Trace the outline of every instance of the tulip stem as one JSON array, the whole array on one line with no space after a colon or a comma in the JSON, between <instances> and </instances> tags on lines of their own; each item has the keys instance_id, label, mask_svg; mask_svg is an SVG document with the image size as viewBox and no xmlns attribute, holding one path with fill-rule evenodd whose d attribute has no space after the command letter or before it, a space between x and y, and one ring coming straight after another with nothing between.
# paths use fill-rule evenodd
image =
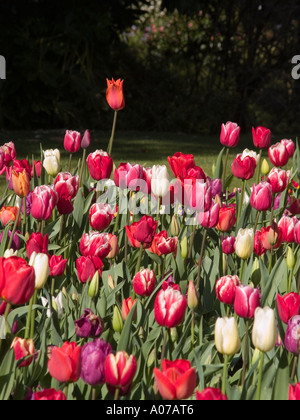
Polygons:
<instances>
[{"instance_id":1,"label":"tulip stem","mask_svg":"<svg viewBox=\"0 0 300 420\"><path fill-rule=\"evenodd\" d=\"M119 398L119 391L120 391L119 387L116 387L114 395L114 399L116 402Z\"/></svg>"},{"instance_id":2,"label":"tulip stem","mask_svg":"<svg viewBox=\"0 0 300 420\"><path fill-rule=\"evenodd\" d=\"M164 327L164 333L163 344L161 354L161 364L163 360L164 360L166 348L168 335L168 331L166 327Z\"/></svg>"},{"instance_id":3,"label":"tulip stem","mask_svg":"<svg viewBox=\"0 0 300 420\"><path fill-rule=\"evenodd\" d=\"M142 243L139 249L139 253L136 267L136 272L137 274L140 270L141 262L144 249L143 245Z\"/></svg>"},{"instance_id":4,"label":"tulip stem","mask_svg":"<svg viewBox=\"0 0 300 420\"><path fill-rule=\"evenodd\" d=\"M26 321L25 334L25 339L29 339L30 333L31 316L33 303L33 296L32 296L29 302L27 317Z\"/></svg>"},{"instance_id":5,"label":"tulip stem","mask_svg":"<svg viewBox=\"0 0 300 420\"><path fill-rule=\"evenodd\" d=\"M203 235L202 243L201 248L200 255L198 263L198 270L197 274L196 289L199 293L200 292L199 290L200 280L201 272L202 262L204 251L205 243L207 235L207 229L205 229Z\"/></svg>"},{"instance_id":6,"label":"tulip stem","mask_svg":"<svg viewBox=\"0 0 300 420\"><path fill-rule=\"evenodd\" d=\"M111 157L113 143L114 139L116 126L118 110L114 112L114 117L112 129L111 135L109 143L107 152Z\"/></svg>"},{"instance_id":7,"label":"tulip stem","mask_svg":"<svg viewBox=\"0 0 300 420\"><path fill-rule=\"evenodd\" d=\"M264 352L261 352L260 359L259 372L259 376L258 380L257 389L256 399L259 401L261 397L261 390L262 378L264 362Z\"/></svg>"},{"instance_id":8,"label":"tulip stem","mask_svg":"<svg viewBox=\"0 0 300 420\"><path fill-rule=\"evenodd\" d=\"M241 216L241 215L243 204L245 194L246 186L246 180L243 180L241 195L240 200L238 211L238 215L237 222L238 223Z\"/></svg>"},{"instance_id":9,"label":"tulip stem","mask_svg":"<svg viewBox=\"0 0 300 420\"><path fill-rule=\"evenodd\" d=\"M191 259L192 255L192 252L194 241L196 229L196 222L193 227L192 235L191 238L190 242L189 247L188 259Z\"/></svg>"},{"instance_id":10,"label":"tulip stem","mask_svg":"<svg viewBox=\"0 0 300 420\"><path fill-rule=\"evenodd\" d=\"M262 149L260 149L259 156L258 164L257 173L257 184L259 184L261 179L261 175L262 159Z\"/></svg>"},{"instance_id":11,"label":"tulip stem","mask_svg":"<svg viewBox=\"0 0 300 420\"><path fill-rule=\"evenodd\" d=\"M262 212L258 211L257 212L254 228L254 238L256 233L256 232L259 220L259 218L261 213Z\"/></svg>"},{"instance_id":12,"label":"tulip stem","mask_svg":"<svg viewBox=\"0 0 300 420\"><path fill-rule=\"evenodd\" d=\"M70 153L69 161L68 168L68 172L72 171L71 170L71 165L72 157L72 153Z\"/></svg>"},{"instance_id":13,"label":"tulip stem","mask_svg":"<svg viewBox=\"0 0 300 420\"><path fill-rule=\"evenodd\" d=\"M241 384L243 388L245 380L247 364L248 355L248 351L249 333L249 319L246 319L246 327L245 340L245 344L243 362L242 375L242 379Z\"/></svg>"},{"instance_id":14,"label":"tulip stem","mask_svg":"<svg viewBox=\"0 0 300 420\"><path fill-rule=\"evenodd\" d=\"M226 175L227 165L229 153L229 147L227 147L226 150L225 160L223 173L222 180L222 188L226 198L226 202L227 200L226 190L225 186L226 180Z\"/></svg>"},{"instance_id":15,"label":"tulip stem","mask_svg":"<svg viewBox=\"0 0 300 420\"><path fill-rule=\"evenodd\" d=\"M194 339L195 323L195 313L193 309L192 313L191 328L191 346L193 350L194 348Z\"/></svg>"},{"instance_id":16,"label":"tulip stem","mask_svg":"<svg viewBox=\"0 0 300 420\"><path fill-rule=\"evenodd\" d=\"M226 388L227 374L228 362L229 356L227 355L225 355L224 358L223 372L222 387L222 393L225 394L226 394Z\"/></svg>"},{"instance_id":17,"label":"tulip stem","mask_svg":"<svg viewBox=\"0 0 300 420\"><path fill-rule=\"evenodd\" d=\"M30 338L33 338L34 336L35 318L35 309L32 309L31 313L31 317L30 334ZM34 306L36 304L37 296L37 290L36 288L33 297L33 302ZM52 305L52 302L50 302L50 305Z\"/></svg>"}]
</instances>

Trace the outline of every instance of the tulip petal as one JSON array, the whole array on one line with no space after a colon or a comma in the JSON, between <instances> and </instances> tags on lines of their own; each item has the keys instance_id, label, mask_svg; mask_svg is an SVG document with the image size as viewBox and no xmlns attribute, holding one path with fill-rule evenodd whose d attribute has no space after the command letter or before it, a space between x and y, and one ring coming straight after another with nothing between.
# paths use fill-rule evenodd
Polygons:
<instances>
[{"instance_id":1,"label":"tulip petal","mask_svg":"<svg viewBox=\"0 0 300 420\"><path fill-rule=\"evenodd\" d=\"M165 375L165 374L155 367L153 370L154 377L159 391L162 397L167 400L174 400L176 397L176 389L175 387Z\"/></svg>"}]
</instances>

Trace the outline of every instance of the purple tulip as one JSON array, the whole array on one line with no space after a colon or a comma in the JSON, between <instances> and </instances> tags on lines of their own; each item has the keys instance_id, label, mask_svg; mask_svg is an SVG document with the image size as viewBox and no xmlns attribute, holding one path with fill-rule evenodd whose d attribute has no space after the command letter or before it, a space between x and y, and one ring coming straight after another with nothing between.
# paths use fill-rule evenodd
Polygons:
<instances>
[{"instance_id":1,"label":"purple tulip","mask_svg":"<svg viewBox=\"0 0 300 420\"><path fill-rule=\"evenodd\" d=\"M86 338L90 337L94 338L100 336L103 330L103 320L98 316L93 313L90 309L86 308L84 311L84 313L80 319L74 321L75 323L75 328L77 336L82 338Z\"/></svg>"},{"instance_id":2,"label":"purple tulip","mask_svg":"<svg viewBox=\"0 0 300 420\"><path fill-rule=\"evenodd\" d=\"M285 337L285 346L288 351L294 354L298 355L300 352L300 316L296 315L291 318L288 322L288 324Z\"/></svg>"},{"instance_id":3,"label":"purple tulip","mask_svg":"<svg viewBox=\"0 0 300 420\"><path fill-rule=\"evenodd\" d=\"M92 342L87 343L82 347L81 358L81 377L83 381L92 386L97 386L105 383L104 364L106 358L108 354L112 353L112 348L110 344L101 339L96 339Z\"/></svg>"},{"instance_id":4,"label":"purple tulip","mask_svg":"<svg viewBox=\"0 0 300 420\"><path fill-rule=\"evenodd\" d=\"M11 245L11 249L13 249L15 251L19 249L20 247L20 237L17 235L22 233L18 230L14 233L13 240ZM8 234L8 241L10 238L12 233L9 229ZM1 243L4 233L4 231L0 236L0 243Z\"/></svg>"}]
</instances>

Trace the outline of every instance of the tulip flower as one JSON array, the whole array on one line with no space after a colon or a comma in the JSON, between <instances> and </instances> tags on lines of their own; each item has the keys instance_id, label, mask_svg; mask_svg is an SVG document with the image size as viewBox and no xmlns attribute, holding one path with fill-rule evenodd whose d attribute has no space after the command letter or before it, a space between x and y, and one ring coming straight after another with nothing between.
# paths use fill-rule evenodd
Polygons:
<instances>
[{"instance_id":1,"label":"tulip flower","mask_svg":"<svg viewBox=\"0 0 300 420\"><path fill-rule=\"evenodd\" d=\"M33 232L30 236L26 243L26 250L27 258L30 258L33 252L47 254L48 250L49 237L48 233L43 236L40 232L37 233Z\"/></svg>"},{"instance_id":2,"label":"tulip flower","mask_svg":"<svg viewBox=\"0 0 300 420\"><path fill-rule=\"evenodd\" d=\"M59 173L61 165L60 160L60 153L59 149L49 149L44 151L44 155L43 166L45 169L48 175L54 177Z\"/></svg>"},{"instance_id":3,"label":"tulip flower","mask_svg":"<svg viewBox=\"0 0 300 420\"><path fill-rule=\"evenodd\" d=\"M221 207L219 210L219 218L217 226L217 229L223 232L225 232L230 231L235 224L236 222L236 211L235 207L231 206L227 207Z\"/></svg>"},{"instance_id":4,"label":"tulip flower","mask_svg":"<svg viewBox=\"0 0 300 420\"><path fill-rule=\"evenodd\" d=\"M155 235L151 246L150 251L158 255L158 256L165 255L172 253L174 253L175 258L177 254L178 238L179 237L169 237L167 236L167 232L164 230Z\"/></svg>"},{"instance_id":5,"label":"tulip flower","mask_svg":"<svg viewBox=\"0 0 300 420\"><path fill-rule=\"evenodd\" d=\"M3 225L4 226L5 226L10 222L15 222L18 216L18 207L14 206L3 206L0 211L0 219ZM19 216L18 223L19 226L21 222L21 216Z\"/></svg>"},{"instance_id":6,"label":"tulip flower","mask_svg":"<svg viewBox=\"0 0 300 420\"><path fill-rule=\"evenodd\" d=\"M266 211L270 209L273 203L273 198L272 185L267 182L262 182L258 184L259 185L254 184L250 200L250 203L253 208L259 211Z\"/></svg>"},{"instance_id":7,"label":"tulip flower","mask_svg":"<svg viewBox=\"0 0 300 420\"><path fill-rule=\"evenodd\" d=\"M13 257L7 258L0 257L0 298L14 305L23 305L29 301L33 295L35 290L35 273L34 268L27 264L27 262L22 258L14 256Z\"/></svg>"},{"instance_id":8,"label":"tulip flower","mask_svg":"<svg viewBox=\"0 0 300 420\"><path fill-rule=\"evenodd\" d=\"M115 393L116 389L118 389L120 395L125 395L129 393L131 388L134 377L136 373L137 367L137 363L136 359L134 355L129 355L124 351L120 351L115 355L111 353L107 356L104 364L105 382L110 393Z\"/></svg>"},{"instance_id":9,"label":"tulip flower","mask_svg":"<svg viewBox=\"0 0 300 420\"><path fill-rule=\"evenodd\" d=\"M29 262L29 265L33 267L35 271L35 290L39 290L43 288L47 280L50 273L49 262L49 258L47 254L33 252L31 255Z\"/></svg>"},{"instance_id":10,"label":"tulip flower","mask_svg":"<svg viewBox=\"0 0 300 420\"><path fill-rule=\"evenodd\" d=\"M264 247L261 238L262 240L262 232L257 230L255 233L254 240L254 253L259 256L260 256L264 255L267 251L265 247Z\"/></svg>"},{"instance_id":11,"label":"tulip flower","mask_svg":"<svg viewBox=\"0 0 300 420\"><path fill-rule=\"evenodd\" d=\"M288 323L285 337L285 341L284 341L286 349L291 353L298 355L300 354L300 315L296 315L289 319Z\"/></svg>"},{"instance_id":12,"label":"tulip flower","mask_svg":"<svg viewBox=\"0 0 300 420\"><path fill-rule=\"evenodd\" d=\"M279 220L278 224L278 228L282 233L282 241L285 242L290 243L294 243L296 239L295 236L295 227L298 221L298 217L290 217L286 215L283 215L281 219Z\"/></svg>"},{"instance_id":13,"label":"tulip flower","mask_svg":"<svg viewBox=\"0 0 300 420\"><path fill-rule=\"evenodd\" d=\"M289 387L289 400L292 401L300 401L300 383L296 383L295 385L290 384Z\"/></svg>"},{"instance_id":14,"label":"tulip flower","mask_svg":"<svg viewBox=\"0 0 300 420\"><path fill-rule=\"evenodd\" d=\"M265 353L273 349L275 346L277 338L277 327L275 315L274 310L268 307L262 308L258 307L255 311L254 318L254 323L252 331L252 340L254 347L261 351L261 352Z\"/></svg>"},{"instance_id":15,"label":"tulip flower","mask_svg":"<svg viewBox=\"0 0 300 420\"><path fill-rule=\"evenodd\" d=\"M227 276L221 277L216 283L215 289L217 298L222 302L229 305L233 305L234 303L236 291L237 287L241 285L241 282L238 276L234 275L229 275Z\"/></svg>"},{"instance_id":16,"label":"tulip flower","mask_svg":"<svg viewBox=\"0 0 300 420\"><path fill-rule=\"evenodd\" d=\"M80 377L81 369L81 347L77 346L75 342L66 342L60 347L53 347L51 350L51 355L48 361L48 369L51 376L56 379L60 382L70 383L71 382L77 382Z\"/></svg>"},{"instance_id":17,"label":"tulip flower","mask_svg":"<svg viewBox=\"0 0 300 420\"><path fill-rule=\"evenodd\" d=\"M224 254L229 255L234 253L235 251L235 247L236 237L234 236L228 236L222 240L222 250Z\"/></svg>"},{"instance_id":18,"label":"tulip flower","mask_svg":"<svg viewBox=\"0 0 300 420\"><path fill-rule=\"evenodd\" d=\"M220 206L219 203L214 203L216 204L212 204L210 209L206 212L201 213L200 211L198 218L199 224L205 228L212 228L217 226L219 221Z\"/></svg>"},{"instance_id":19,"label":"tulip flower","mask_svg":"<svg viewBox=\"0 0 300 420\"><path fill-rule=\"evenodd\" d=\"M277 294L277 299L276 297L278 313L281 320L286 324L287 324L290 319L294 316L300 315L300 295L297 293L289 293L283 297L279 294Z\"/></svg>"},{"instance_id":20,"label":"tulip flower","mask_svg":"<svg viewBox=\"0 0 300 420\"><path fill-rule=\"evenodd\" d=\"M193 311L198 307L198 303L199 303L198 297L195 285L193 281L191 279L188 284L187 299L187 304L190 310L191 309Z\"/></svg>"},{"instance_id":21,"label":"tulip flower","mask_svg":"<svg viewBox=\"0 0 300 420\"><path fill-rule=\"evenodd\" d=\"M84 233L80 241L79 247L80 251L83 256L96 256L102 259L108 255L111 250L111 246L109 242L110 238L108 233L100 233L95 231L91 231L88 233Z\"/></svg>"},{"instance_id":22,"label":"tulip flower","mask_svg":"<svg viewBox=\"0 0 300 420\"><path fill-rule=\"evenodd\" d=\"M96 315L88 308L85 308L83 315L79 319L74 321L75 325L75 331L77 336L81 338L90 338L88 337L94 338L99 337L103 331L104 327L103 321L100 317Z\"/></svg>"},{"instance_id":23,"label":"tulip flower","mask_svg":"<svg viewBox=\"0 0 300 420\"><path fill-rule=\"evenodd\" d=\"M289 158L289 155L286 148L284 144L279 142L274 145L270 146L268 150L269 157L271 161L272 164L277 167L281 167L285 166L288 162Z\"/></svg>"},{"instance_id":24,"label":"tulip flower","mask_svg":"<svg viewBox=\"0 0 300 420\"><path fill-rule=\"evenodd\" d=\"M126 189L127 188L132 191L140 191L140 190L144 192L148 191L148 188L146 180L144 168L138 164L131 165L130 163L121 163L114 173L114 181L116 185L122 189Z\"/></svg>"},{"instance_id":25,"label":"tulip flower","mask_svg":"<svg viewBox=\"0 0 300 420\"><path fill-rule=\"evenodd\" d=\"M241 346L241 342L239 336L237 323L235 318L229 318L225 317L223 318L218 318L215 325L215 344L217 349L221 354L229 356L235 354L240 351Z\"/></svg>"},{"instance_id":26,"label":"tulip flower","mask_svg":"<svg viewBox=\"0 0 300 420\"><path fill-rule=\"evenodd\" d=\"M12 171L12 186L15 193L17 195L22 198L27 196L29 194L30 190L30 174L28 174L27 170L25 169L21 172L13 170Z\"/></svg>"},{"instance_id":27,"label":"tulip flower","mask_svg":"<svg viewBox=\"0 0 300 420\"><path fill-rule=\"evenodd\" d=\"M196 180L191 182L187 179L184 183L184 203L190 211L202 212L206 212L210 210L212 202L211 186L207 182L203 182L203 180L196 179Z\"/></svg>"},{"instance_id":28,"label":"tulip flower","mask_svg":"<svg viewBox=\"0 0 300 420\"><path fill-rule=\"evenodd\" d=\"M190 154L186 155L180 152L176 152L172 157L168 157L168 162L172 171L173 175L177 178L178 177L182 179L185 179L187 174L188 169L195 167L196 165L195 166L194 156Z\"/></svg>"},{"instance_id":29,"label":"tulip flower","mask_svg":"<svg viewBox=\"0 0 300 420\"><path fill-rule=\"evenodd\" d=\"M75 131L67 130L65 134L64 141L64 146L65 150L71 153L75 153L80 149L81 139L81 135L79 132Z\"/></svg>"},{"instance_id":30,"label":"tulip flower","mask_svg":"<svg viewBox=\"0 0 300 420\"><path fill-rule=\"evenodd\" d=\"M86 255L88 256L82 256L76 259L76 265L78 278L81 283L86 283L87 281L91 281L96 271L98 271L100 276L102 275L102 271L103 263L99 257L91 255Z\"/></svg>"},{"instance_id":31,"label":"tulip flower","mask_svg":"<svg viewBox=\"0 0 300 420\"><path fill-rule=\"evenodd\" d=\"M123 299L122 304L121 315L123 320L125 321L127 318L130 311L134 305L136 301L134 298L134 300L130 297L126 299Z\"/></svg>"},{"instance_id":32,"label":"tulip flower","mask_svg":"<svg viewBox=\"0 0 300 420\"><path fill-rule=\"evenodd\" d=\"M81 147L82 149L86 149L90 146L91 140L91 138L89 130L85 130L84 134L81 141Z\"/></svg>"},{"instance_id":33,"label":"tulip flower","mask_svg":"<svg viewBox=\"0 0 300 420\"><path fill-rule=\"evenodd\" d=\"M189 398L193 393L196 386L197 377L195 368L192 368L190 362L187 360L178 359L174 361L164 359L162 362L162 371L155 367L153 371L155 381L160 394L165 400L181 400Z\"/></svg>"},{"instance_id":34,"label":"tulip flower","mask_svg":"<svg viewBox=\"0 0 300 420\"><path fill-rule=\"evenodd\" d=\"M106 229L110 224L114 216L113 211L110 205L106 203L102 203L100 202L98 203L94 203L91 207L89 213L89 218L90 224L93 230L102 231Z\"/></svg>"},{"instance_id":35,"label":"tulip flower","mask_svg":"<svg viewBox=\"0 0 300 420\"><path fill-rule=\"evenodd\" d=\"M168 282L163 282L162 288L157 295L155 300L154 309L154 313L156 322L160 325L169 328L177 327L182 322L184 318L187 305L187 301L185 297L181 292L179 285L174 284L168 285Z\"/></svg>"},{"instance_id":36,"label":"tulip flower","mask_svg":"<svg viewBox=\"0 0 300 420\"><path fill-rule=\"evenodd\" d=\"M116 235L110 234L109 235L109 243L111 247L111 251L109 253L106 258L111 259L113 259L118 255L119 251L119 247L118 238Z\"/></svg>"},{"instance_id":37,"label":"tulip flower","mask_svg":"<svg viewBox=\"0 0 300 420\"><path fill-rule=\"evenodd\" d=\"M34 218L40 221L43 220L48 220L52 215L53 210L58 202L58 196L56 192L52 186L42 185L44 186L39 186L34 188L32 195L32 202L31 213Z\"/></svg>"},{"instance_id":38,"label":"tulip flower","mask_svg":"<svg viewBox=\"0 0 300 420\"><path fill-rule=\"evenodd\" d=\"M33 339L24 339L17 337L15 337L10 347L14 350L15 356L16 361L26 358L24 361L19 364L19 367L25 367L30 365L32 361L34 356L35 350Z\"/></svg>"},{"instance_id":39,"label":"tulip flower","mask_svg":"<svg viewBox=\"0 0 300 420\"><path fill-rule=\"evenodd\" d=\"M240 136L240 128L237 123L230 122L225 123L227 124L222 124L221 129L220 140L221 144L227 147L235 147L238 145Z\"/></svg>"},{"instance_id":40,"label":"tulip flower","mask_svg":"<svg viewBox=\"0 0 300 420\"><path fill-rule=\"evenodd\" d=\"M62 391L58 390L58 391L53 388L49 388L51 389L44 389L41 391L40 391L33 393L32 398L32 400L37 401L66 401L66 396Z\"/></svg>"},{"instance_id":41,"label":"tulip flower","mask_svg":"<svg viewBox=\"0 0 300 420\"><path fill-rule=\"evenodd\" d=\"M202 392L196 391L196 400L209 401L227 401L228 399L226 395L222 393L221 389L217 388L213 388L209 387L210 388L205 388Z\"/></svg>"},{"instance_id":42,"label":"tulip flower","mask_svg":"<svg viewBox=\"0 0 300 420\"><path fill-rule=\"evenodd\" d=\"M110 344L101 339L97 339L93 341L88 343L87 343L82 347L81 356L81 377L84 382L92 386L98 386L104 384L105 382L104 364L107 356L112 353L112 349Z\"/></svg>"},{"instance_id":43,"label":"tulip flower","mask_svg":"<svg viewBox=\"0 0 300 420\"><path fill-rule=\"evenodd\" d=\"M16 158L16 151L15 146L13 142L9 142L7 143L6 143L0 148L3 153L4 153L4 164L7 165ZM0 154L2 155L2 153ZM3 157L2 158L3 160Z\"/></svg>"},{"instance_id":44,"label":"tulip flower","mask_svg":"<svg viewBox=\"0 0 300 420\"><path fill-rule=\"evenodd\" d=\"M259 289L255 289L249 286L239 285L236 289L235 293L234 308L235 313L240 317L249 319L254 317L255 309L260 306L260 293Z\"/></svg>"},{"instance_id":45,"label":"tulip flower","mask_svg":"<svg viewBox=\"0 0 300 420\"><path fill-rule=\"evenodd\" d=\"M17 230L13 236L13 238L10 246L12 251L14 252L20 249L20 239L19 235L21 235L21 231ZM8 232L8 237L10 240L12 233L12 232L10 229ZM4 232L2 232L0 236L0 244L2 240L4 235Z\"/></svg>"},{"instance_id":46,"label":"tulip flower","mask_svg":"<svg viewBox=\"0 0 300 420\"><path fill-rule=\"evenodd\" d=\"M267 227L268 228L262 227L261 230L261 236L260 238L263 245L266 250L271 250L272 246L274 248L272 249L277 249L281 246L283 237L282 232L282 231L274 221L272 225Z\"/></svg>"},{"instance_id":47,"label":"tulip flower","mask_svg":"<svg viewBox=\"0 0 300 420\"><path fill-rule=\"evenodd\" d=\"M150 216L144 215L140 221L136 222L129 226L125 226L128 237L130 243L132 247L140 248L142 243L144 248L149 248L152 244L157 226L157 222Z\"/></svg>"},{"instance_id":48,"label":"tulip flower","mask_svg":"<svg viewBox=\"0 0 300 420\"><path fill-rule=\"evenodd\" d=\"M60 214L70 214L73 210L73 206L70 201L75 197L78 191L79 187L79 175L73 176L68 172L60 172L56 177L53 183L56 192L58 197L57 207Z\"/></svg>"},{"instance_id":49,"label":"tulip flower","mask_svg":"<svg viewBox=\"0 0 300 420\"><path fill-rule=\"evenodd\" d=\"M141 270L136 274L135 275L133 279L133 286L135 293L141 296L149 296L153 293L156 283L155 273L154 271L147 268L142 270Z\"/></svg>"},{"instance_id":50,"label":"tulip flower","mask_svg":"<svg viewBox=\"0 0 300 420\"><path fill-rule=\"evenodd\" d=\"M254 175L256 169L257 163L256 158L251 155L245 154L238 154L232 164L232 172L234 176L240 179L247 180L251 179Z\"/></svg>"},{"instance_id":51,"label":"tulip flower","mask_svg":"<svg viewBox=\"0 0 300 420\"><path fill-rule=\"evenodd\" d=\"M114 111L118 111L122 110L125 106L125 102L123 90L123 85L124 81L120 79L116 80L116 82L112 77L112 80L107 79L107 84L106 99L108 104Z\"/></svg>"},{"instance_id":52,"label":"tulip flower","mask_svg":"<svg viewBox=\"0 0 300 420\"><path fill-rule=\"evenodd\" d=\"M49 275L53 277L58 277L62 275L63 275L64 272L66 267L67 261L67 259L63 259L63 257L62 255L56 256L57 255L53 255L49 257L49 263L50 273Z\"/></svg>"},{"instance_id":53,"label":"tulip flower","mask_svg":"<svg viewBox=\"0 0 300 420\"><path fill-rule=\"evenodd\" d=\"M290 171L286 171L276 167L274 167L270 172L267 178L268 182L271 184L272 188L272 192L275 194L283 192L287 187L290 181L291 176L291 172Z\"/></svg>"},{"instance_id":54,"label":"tulip flower","mask_svg":"<svg viewBox=\"0 0 300 420\"><path fill-rule=\"evenodd\" d=\"M270 147L271 141L271 132L269 129L260 126L255 129L256 128L252 127L252 131L253 139L254 146L260 149L267 149Z\"/></svg>"},{"instance_id":55,"label":"tulip flower","mask_svg":"<svg viewBox=\"0 0 300 420\"><path fill-rule=\"evenodd\" d=\"M88 155L87 159L87 163L88 169L90 174L93 179L98 181L103 179L104 180L110 178L113 167L113 161L111 157L110 157L108 153L102 150L96 150L96 151Z\"/></svg>"},{"instance_id":56,"label":"tulip flower","mask_svg":"<svg viewBox=\"0 0 300 420\"><path fill-rule=\"evenodd\" d=\"M295 150L295 143L290 139L282 139L280 143L284 145L287 151L289 158L293 157Z\"/></svg>"},{"instance_id":57,"label":"tulip flower","mask_svg":"<svg viewBox=\"0 0 300 420\"><path fill-rule=\"evenodd\" d=\"M235 251L238 257L242 258L240 259L245 259L250 258L253 252L254 248L254 232L252 228L247 228L245 229L240 229L237 235L236 240L235 247Z\"/></svg>"},{"instance_id":58,"label":"tulip flower","mask_svg":"<svg viewBox=\"0 0 300 420\"><path fill-rule=\"evenodd\" d=\"M152 168L151 185L151 190L154 195L158 197L165 197L169 192L170 182L167 168L164 164L163 166L158 165L154 165Z\"/></svg>"}]
</instances>

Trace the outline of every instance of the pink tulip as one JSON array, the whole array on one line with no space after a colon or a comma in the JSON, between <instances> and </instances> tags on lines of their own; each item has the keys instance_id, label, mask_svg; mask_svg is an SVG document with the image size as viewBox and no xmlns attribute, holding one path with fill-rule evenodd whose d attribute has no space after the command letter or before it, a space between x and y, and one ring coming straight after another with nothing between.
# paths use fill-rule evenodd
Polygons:
<instances>
[{"instance_id":1,"label":"pink tulip","mask_svg":"<svg viewBox=\"0 0 300 420\"><path fill-rule=\"evenodd\" d=\"M225 123L227 124L222 124L221 130L220 141L222 145L229 147L235 147L238 145L240 134L240 128L236 123L230 122Z\"/></svg>"},{"instance_id":2,"label":"pink tulip","mask_svg":"<svg viewBox=\"0 0 300 420\"><path fill-rule=\"evenodd\" d=\"M56 192L52 186L42 185L44 186L39 186L34 188L32 195L32 200L31 213L34 218L38 220L48 220L52 215L53 210L57 204L58 200L58 196Z\"/></svg>"},{"instance_id":3,"label":"pink tulip","mask_svg":"<svg viewBox=\"0 0 300 420\"><path fill-rule=\"evenodd\" d=\"M222 249L223 253L229 255L234 253L235 251L235 247L236 237L234 236L228 236L222 240Z\"/></svg>"},{"instance_id":4,"label":"pink tulip","mask_svg":"<svg viewBox=\"0 0 300 420\"><path fill-rule=\"evenodd\" d=\"M253 318L256 308L260 306L260 294L259 289L255 289L249 286L241 286L236 287L236 293L234 303L234 310L237 315L243 318Z\"/></svg>"},{"instance_id":5,"label":"pink tulip","mask_svg":"<svg viewBox=\"0 0 300 420\"><path fill-rule=\"evenodd\" d=\"M234 275L230 275L222 277L217 281L215 289L217 298L223 303L230 305L233 305L235 300L236 288L241 285L241 282L238 276Z\"/></svg>"},{"instance_id":6,"label":"pink tulip","mask_svg":"<svg viewBox=\"0 0 300 420\"><path fill-rule=\"evenodd\" d=\"M156 322L160 325L169 328L177 327L182 322L184 318L187 305L187 301L185 297L181 292L179 285L175 284L168 285L168 283L164 282L160 291L157 295L155 300L154 309L154 313Z\"/></svg>"},{"instance_id":7,"label":"pink tulip","mask_svg":"<svg viewBox=\"0 0 300 420\"><path fill-rule=\"evenodd\" d=\"M262 182L258 184L258 185L254 184L250 200L250 203L253 208L259 211L266 211L270 209L272 205L273 201L272 185L267 182Z\"/></svg>"},{"instance_id":8,"label":"pink tulip","mask_svg":"<svg viewBox=\"0 0 300 420\"><path fill-rule=\"evenodd\" d=\"M282 139L281 142L286 148L287 152L289 156L289 158L293 157L295 150L295 143L290 139Z\"/></svg>"},{"instance_id":9,"label":"pink tulip","mask_svg":"<svg viewBox=\"0 0 300 420\"><path fill-rule=\"evenodd\" d=\"M262 149L267 149L270 147L271 141L271 131L264 127L260 127L260 126L256 128L257 129L252 128L253 140L255 147Z\"/></svg>"},{"instance_id":10,"label":"pink tulip","mask_svg":"<svg viewBox=\"0 0 300 420\"><path fill-rule=\"evenodd\" d=\"M67 130L65 134L64 142L64 146L65 150L71 153L75 153L80 149L81 139L81 135L79 132L75 131Z\"/></svg>"},{"instance_id":11,"label":"pink tulip","mask_svg":"<svg viewBox=\"0 0 300 420\"><path fill-rule=\"evenodd\" d=\"M286 165L289 159L289 155L286 148L284 144L279 142L271 146L268 151L269 157L273 165L277 167L282 167Z\"/></svg>"},{"instance_id":12,"label":"pink tulip","mask_svg":"<svg viewBox=\"0 0 300 420\"><path fill-rule=\"evenodd\" d=\"M297 217L288 217L290 216L283 215L281 219L280 219L278 223L278 227L282 232L282 241L285 242L290 243L294 243L295 241L295 227L298 221Z\"/></svg>"},{"instance_id":13,"label":"pink tulip","mask_svg":"<svg viewBox=\"0 0 300 420\"><path fill-rule=\"evenodd\" d=\"M220 207L219 203L216 203L211 205L211 207L207 212L199 213L198 219L199 223L202 226L206 228L212 228L217 226L219 219L219 213Z\"/></svg>"},{"instance_id":14,"label":"pink tulip","mask_svg":"<svg viewBox=\"0 0 300 420\"><path fill-rule=\"evenodd\" d=\"M288 171L282 170L276 167L274 167L270 172L267 179L270 184L271 184L273 193L275 194L283 192L287 187L290 181L291 174L290 171Z\"/></svg>"}]
</instances>

